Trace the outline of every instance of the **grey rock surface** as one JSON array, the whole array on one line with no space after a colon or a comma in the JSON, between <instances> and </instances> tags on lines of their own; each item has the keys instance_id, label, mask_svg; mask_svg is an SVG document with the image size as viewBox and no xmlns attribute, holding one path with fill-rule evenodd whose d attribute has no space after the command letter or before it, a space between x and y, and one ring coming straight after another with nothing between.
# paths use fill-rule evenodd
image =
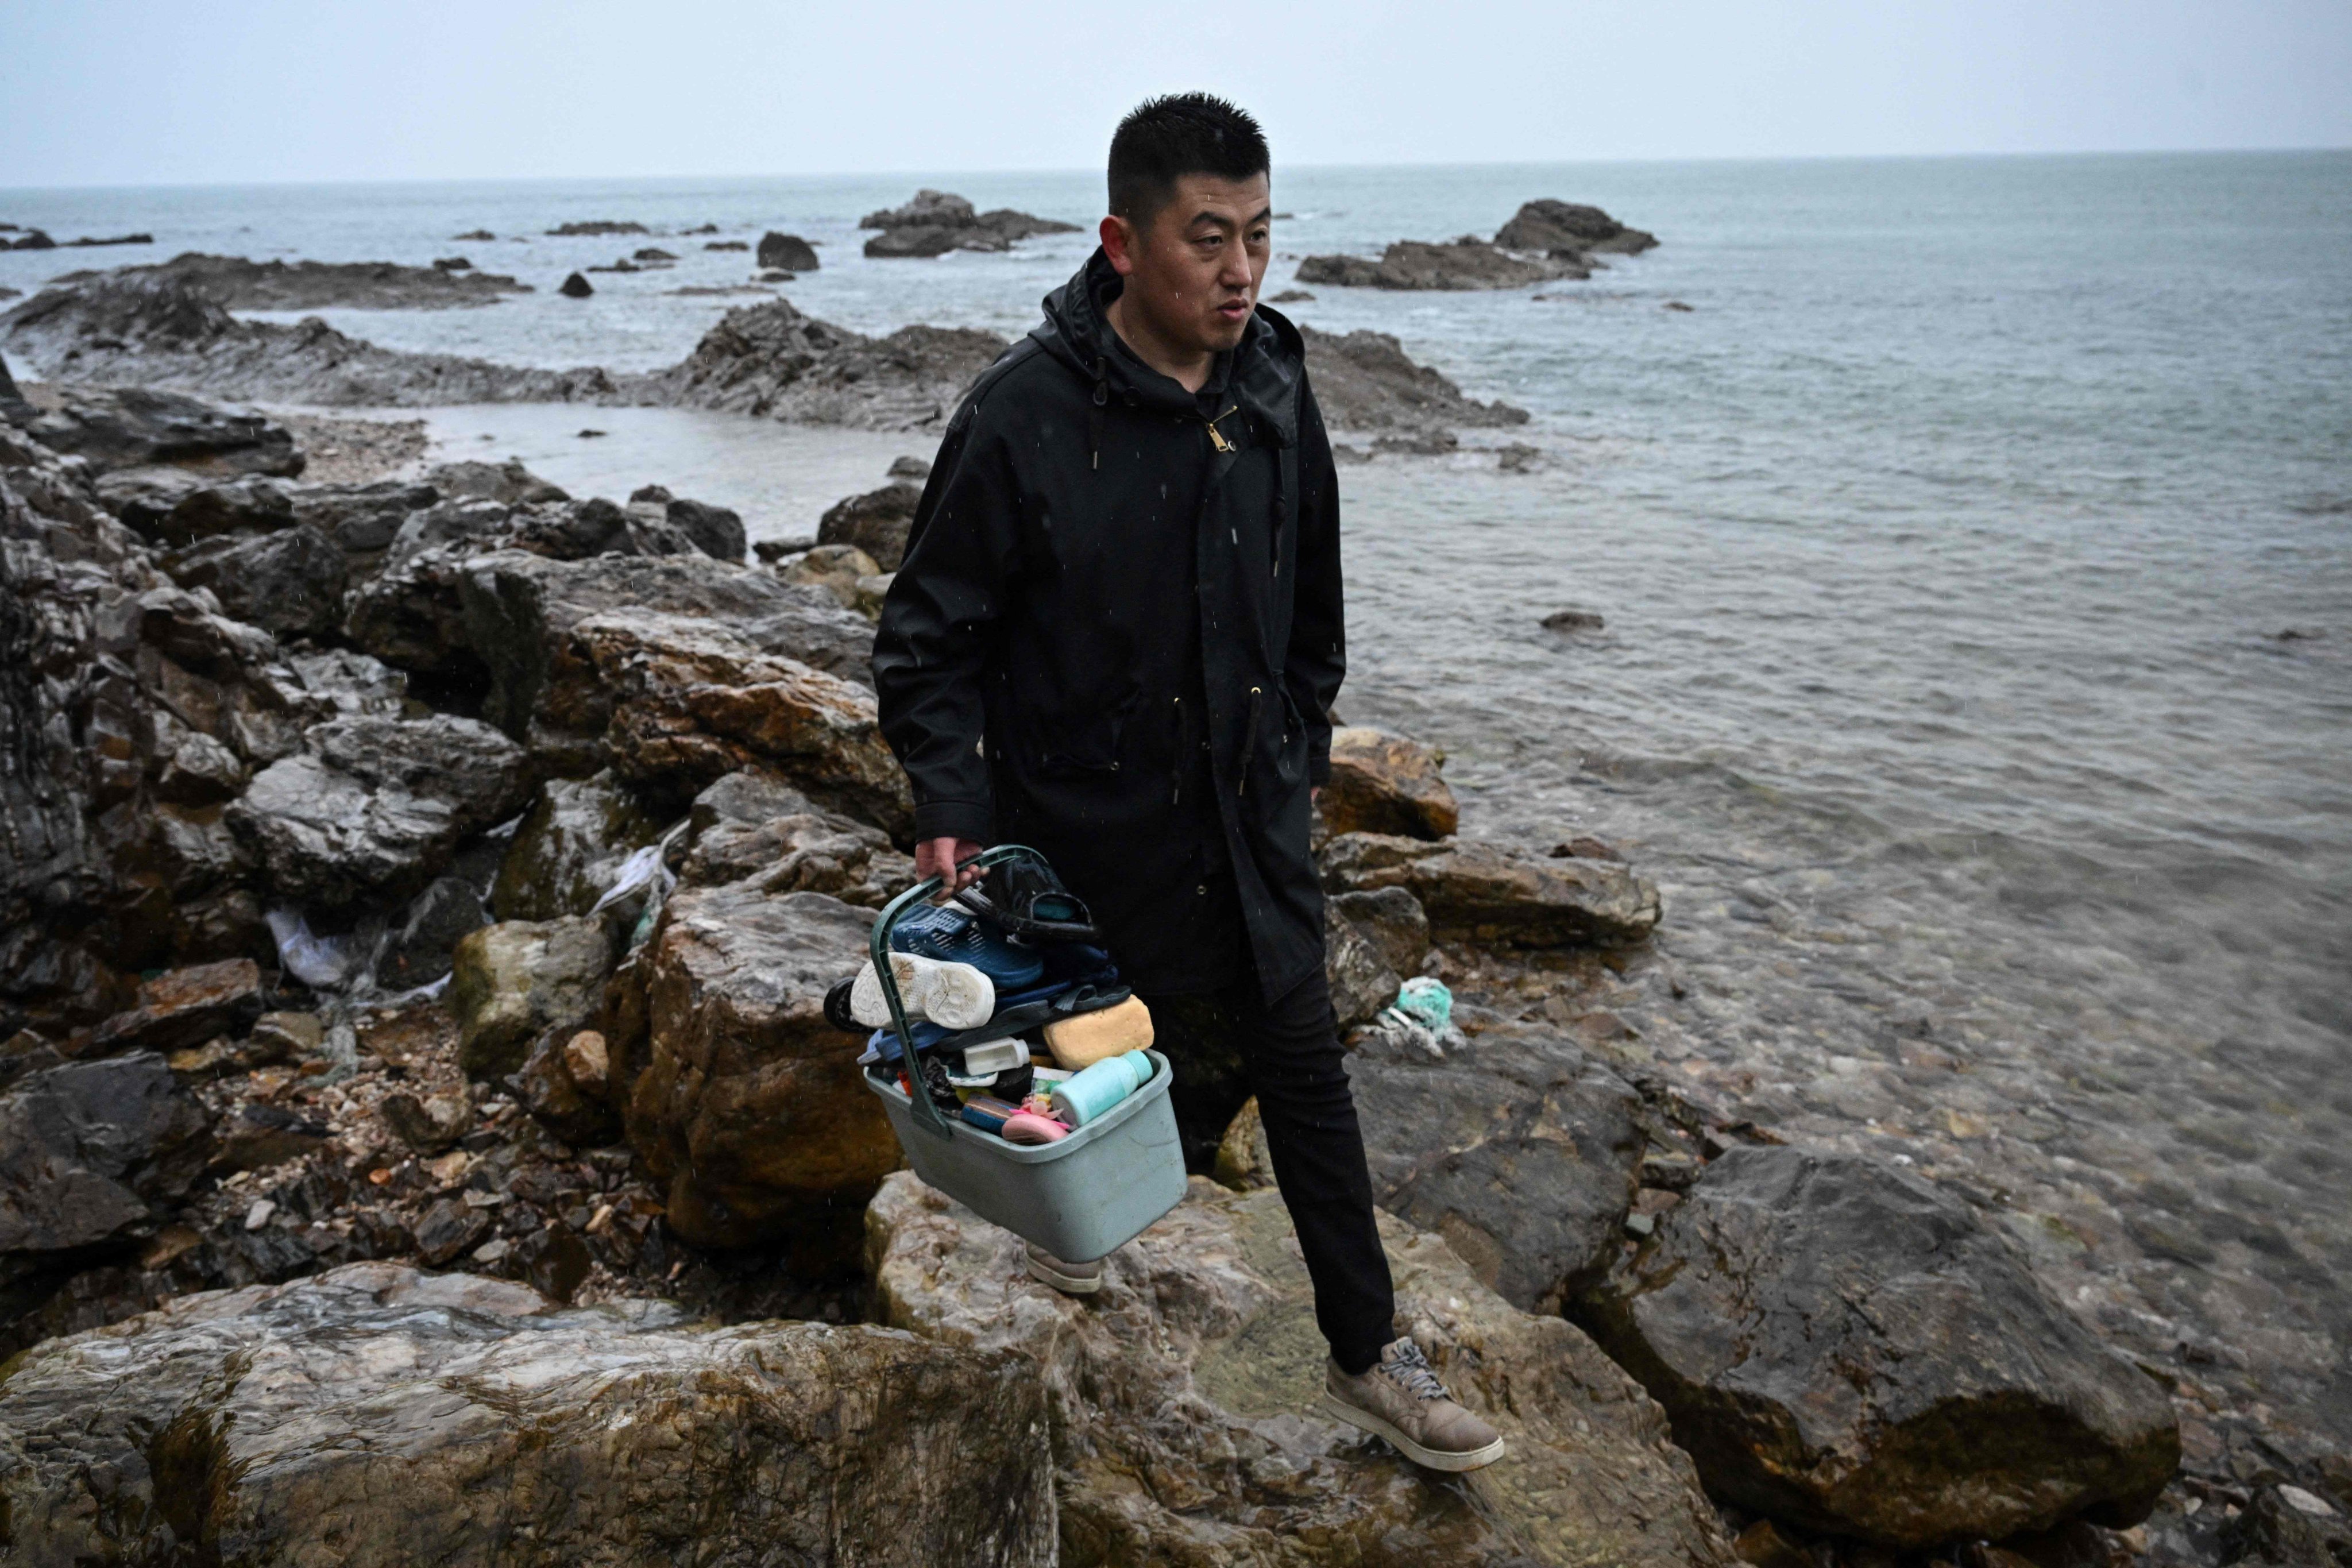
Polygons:
<instances>
[{"instance_id":1,"label":"grey rock surface","mask_svg":"<svg viewBox=\"0 0 2352 1568\"><path fill-rule=\"evenodd\" d=\"M467 268L417 268L385 262L329 263L311 260L257 262L247 258L188 252L161 263L101 271L69 272L49 280L53 286L94 282L102 279L157 279L187 283L234 310L311 310L337 308L381 310L451 308L496 303L507 295L530 291L530 287L509 277Z\"/></svg>"},{"instance_id":2,"label":"grey rock surface","mask_svg":"<svg viewBox=\"0 0 2352 1568\"><path fill-rule=\"evenodd\" d=\"M661 826L607 771L583 780L554 779L544 784L520 825L502 860L489 898L500 921L541 921L588 913L612 884L628 856L660 835Z\"/></svg>"},{"instance_id":3,"label":"grey rock surface","mask_svg":"<svg viewBox=\"0 0 2352 1568\"><path fill-rule=\"evenodd\" d=\"M326 636L339 628L349 567L346 554L323 534L307 526L296 526L268 534L211 537L163 556L160 564L181 586L210 590L226 614L284 637Z\"/></svg>"},{"instance_id":4,"label":"grey rock surface","mask_svg":"<svg viewBox=\"0 0 2352 1568\"><path fill-rule=\"evenodd\" d=\"M1661 918L1657 889L1619 864L1577 858L1534 857L1480 841L1451 838L1437 842L1372 833L1348 833L1334 837L1322 848L1320 861L1326 892L1347 893L1402 887L1418 899L1436 933L1462 940L1525 947L1629 943L1645 939Z\"/></svg>"},{"instance_id":5,"label":"grey rock surface","mask_svg":"<svg viewBox=\"0 0 2352 1568\"><path fill-rule=\"evenodd\" d=\"M54 451L84 458L99 471L172 464L222 477L255 474L286 477L299 474L304 463L289 431L262 416L226 411L177 394L132 385L111 388L76 388L64 393L57 408L34 414L26 405L25 430L32 438ZM0 318L13 324L46 294Z\"/></svg>"},{"instance_id":6,"label":"grey rock surface","mask_svg":"<svg viewBox=\"0 0 2352 1568\"><path fill-rule=\"evenodd\" d=\"M0 1095L0 1289L65 1255L151 1229L202 1173L211 1152L208 1117L203 1106L181 1085L159 1055L140 1053L99 1060L65 1063L26 1075Z\"/></svg>"},{"instance_id":7,"label":"grey rock surface","mask_svg":"<svg viewBox=\"0 0 2352 1568\"><path fill-rule=\"evenodd\" d=\"M848 544L864 551L882 572L895 572L902 563L913 517L923 490L919 484L896 480L876 490L847 498L827 510L821 519L817 536L820 545Z\"/></svg>"},{"instance_id":8,"label":"grey rock surface","mask_svg":"<svg viewBox=\"0 0 2352 1568\"><path fill-rule=\"evenodd\" d=\"M1359 432L1420 431L1454 426L1507 426L1527 423L1527 411L1500 402L1483 403L1465 395L1458 385L1436 369L1413 363L1393 335L1363 330L1339 334L1302 326L1308 371L1328 426L1336 430Z\"/></svg>"},{"instance_id":9,"label":"grey rock surface","mask_svg":"<svg viewBox=\"0 0 2352 1568\"><path fill-rule=\"evenodd\" d=\"M1599 207L1540 198L1525 204L1496 236L1495 244L1507 249L1555 255L1611 253L1637 254L1659 244L1654 235L1627 226Z\"/></svg>"},{"instance_id":10,"label":"grey rock surface","mask_svg":"<svg viewBox=\"0 0 2352 1568\"><path fill-rule=\"evenodd\" d=\"M1300 262L1296 276L1299 283L1404 290L1469 290L1510 289L1542 281L1589 277L1589 270L1570 255L1565 258L1516 257L1474 236L1445 244L1403 240L1391 244L1378 261L1347 255L1309 256Z\"/></svg>"},{"instance_id":11,"label":"grey rock surface","mask_svg":"<svg viewBox=\"0 0 2352 1568\"><path fill-rule=\"evenodd\" d=\"M549 1029L579 1027L598 1012L615 955L612 939L601 921L568 915L547 921L504 921L476 930L456 942L448 1004L459 1027L458 1063L469 1079L497 1081L522 1067L534 1039Z\"/></svg>"}]
</instances>

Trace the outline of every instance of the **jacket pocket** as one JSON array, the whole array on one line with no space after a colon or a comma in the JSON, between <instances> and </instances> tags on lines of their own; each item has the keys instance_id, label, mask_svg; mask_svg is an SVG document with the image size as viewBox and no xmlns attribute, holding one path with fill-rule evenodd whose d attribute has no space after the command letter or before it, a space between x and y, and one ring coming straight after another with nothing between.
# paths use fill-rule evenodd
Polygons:
<instances>
[{"instance_id":1,"label":"jacket pocket","mask_svg":"<svg viewBox=\"0 0 2352 1568\"><path fill-rule=\"evenodd\" d=\"M1037 727L1031 739L1030 754L1034 773L1042 777L1117 773L1120 769L1121 744L1128 716L1126 709L1112 712L1088 715L1066 715Z\"/></svg>"}]
</instances>

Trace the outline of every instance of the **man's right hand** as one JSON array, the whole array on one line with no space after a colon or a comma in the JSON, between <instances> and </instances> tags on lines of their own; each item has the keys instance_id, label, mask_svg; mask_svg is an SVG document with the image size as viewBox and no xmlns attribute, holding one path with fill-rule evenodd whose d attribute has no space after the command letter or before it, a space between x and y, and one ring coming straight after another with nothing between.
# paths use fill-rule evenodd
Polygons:
<instances>
[{"instance_id":1,"label":"man's right hand","mask_svg":"<svg viewBox=\"0 0 2352 1568\"><path fill-rule=\"evenodd\" d=\"M943 883L941 896L950 895L980 879L981 872L963 863L982 853L985 847L978 842L953 837L940 837L918 842L914 860L919 879L938 876Z\"/></svg>"}]
</instances>

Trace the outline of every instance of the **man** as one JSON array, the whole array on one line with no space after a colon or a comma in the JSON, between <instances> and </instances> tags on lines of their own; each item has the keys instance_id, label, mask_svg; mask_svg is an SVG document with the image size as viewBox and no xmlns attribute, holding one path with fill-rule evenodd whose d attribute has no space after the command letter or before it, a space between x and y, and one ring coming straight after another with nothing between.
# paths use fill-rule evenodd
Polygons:
<instances>
[{"instance_id":1,"label":"man","mask_svg":"<svg viewBox=\"0 0 2352 1568\"><path fill-rule=\"evenodd\" d=\"M980 378L950 421L881 620L873 658L884 731L914 789L919 872L966 883L964 862L994 839L1036 847L1095 914L1126 981L1148 1002L1210 997L1234 1026L1331 1348L1323 1405L1426 1465L1460 1471L1492 1462L1503 1449L1496 1432L1449 1398L1410 1339L1395 1338L1391 1278L1377 1234L1366 1162L1325 980L1321 892L1308 849L1311 792L1328 775L1329 711L1344 673L1338 500L1333 462L1295 327L1255 301L1270 255L1270 160L1256 122L1221 99L1192 93L1148 100L1121 121L1111 144L1100 249L1045 305L1045 321ZM1100 1289L1101 1264L1073 1264L1031 1248L1032 1274L1074 1295Z\"/></svg>"}]
</instances>

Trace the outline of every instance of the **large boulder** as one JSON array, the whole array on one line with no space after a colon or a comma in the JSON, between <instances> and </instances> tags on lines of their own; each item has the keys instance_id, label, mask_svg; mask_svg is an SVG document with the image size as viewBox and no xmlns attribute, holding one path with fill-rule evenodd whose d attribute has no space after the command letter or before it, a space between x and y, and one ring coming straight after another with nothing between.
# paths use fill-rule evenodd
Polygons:
<instances>
[{"instance_id":1,"label":"large boulder","mask_svg":"<svg viewBox=\"0 0 2352 1568\"><path fill-rule=\"evenodd\" d=\"M296 521L324 534L350 557L365 560L386 550L409 514L430 508L442 498L435 485L417 481L383 480L364 484L305 486L291 492Z\"/></svg>"},{"instance_id":2,"label":"large boulder","mask_svg":"<svg viewBox=\"0 0 2352 1568\"><path fill-rule=\"evenodd\" d=\"M1639 1098L1622 1079L1588 1060L1576 1046L1540 1027L1505 1026L1471 1036L1433 1060L1421 1046L1377 1030L1360 1042L1349 1059L1349 1073L1361 1124L1376 1200L1383 1209L1445 1238L1484 1284L1522 1309L1549 1313L1602 1275L1615 1257L1621 1230L1634 1194L1645 1140L1634 1119Z\"/></svg>"},{"instance_id":3,"label":"large boulder","mask_svg":"<svg viewBox=\"0 0 2352 1568\"><path fill-rule=\"evenodd\" d=\"M478 928L456 942L448 1001L459 1026L458 1063L470 1079L499 1080L522 1067L534 1038L548 1030L576 1026L599 1012L614 959L613 941L602 921L579 915L545 921L505 921Z\"/></svg>"},{"instance_id":4,"label":"large boulder","mask_svg":"<svg viewBox=\"0 0 2352 1568\"><path fill-rule=\"evenodd\" d=\"M1437 842L1372 833L1349 833L1331 838L1319 860L1326 891L1341 894L1402 887L1418 900L1438 934L1477 942L1534 948L1583 944L1617 945L1647 938L1661 918L1657 889L1620 865L1594 860L1532 857L1485 842L1454 839Z\"/></svg>"},{"instance_id":5,"label":"large boulder","mask_svg":"<svg viewBox=\"0 0 2352 1568\"><path fill-rule=\"evenodd\" d=\"M1381 1226L1399 1297L1399 1327L1420 1343L1458 1398L1503 1430L1509 1452L1469 1484L1419 1470L1381 1443L1315 1410L1326 1352L1314 1319L1311 1288L1277 1193L1232 1194L1197 1178L1182 1205L1108 1260L1103 1292L1082 1300L1061 1296L1025 1275L1020 1241L902 1173L888 1179L866 1213L876 1309L885 1321L955 1347L1026 1352L1048 1399L1065 1568L1103 1564L1349 1564L1356 1568L1501 1568L1507 1563L1654 1568L1730 1568L1732 1552L1687 1460L1669 1444L1664 1415L1570 1323L1519 1311L1478 1284L1440 1240L1384 1216Z\"/></svg>"},{"instance_id":6,"label":"large boulder","mask_svg":"<svg viewBox=\"0 0 2352 1568\"><path fill-rule=\"evenodd\" d=\"M945 1346L878 1328L767 1321L715 1329L655 1302L562 1310L530 1288L498 1280L361 1262L281 1286L186 1296L131 1321L42 1344L16 1363L0 1392L0 1518L6 1519L13 1562L109 1565L193 1562L388 1568L427 1562L466 1568L617 1563L971 1564L1041 1568L1054 1560L1055 1528L1043 1389L1022 1356Z\"/></svg>"},{"instance_id":7,"label":"large boulder","mask_svg":"<svg viewBox=\"0 0 2352 1568\"><path fill-rule=\"evenodd\" d=\"M32 438L54 451L83 458L98 471L161 465L177 466L220 477L252 474L289 477L300 474L306 461L289 430L263 416L232 412L176 393L129 386L68 390L55 400L55 406L26 417L23 426Z\"/></svg>"},{"instance_id":8,"label":"large boulder","mask_svg":"<svg viewBox=\"0 0 2352 1568\"><path fill-rule=\"evenodd\" d=\"M225 534L271 531L294 525L298 518L290 488L276 479L256 475L208 482L186 469L165 467L124 469L107 476L100 492L125 523L157 543L178 546Z\"/></svg>"},{"instance_id":9,"label":"large boulder","mask_svg":"<svg viewBox=\"0 0 2352 1568\"><path fill-rule=\"evenodd\" d=\"M1336 1026L1343 1031L1370 1021L1396 999L1402 977L1384 961L1378 946L1328 899L1325 904L1325 967Z\"/></svg>"},{"instance_id":10,"label":"large boulder","mask_svg":"<svg viewBox=\"0 0 2352 1568\"><path fill-rule=\"evenodd\" d=\"M778 268L796 273L818 270L821 267L821 261L816 252L806 240L797 236L769 230L758 243L755 260L762 269Z\"/></svg>"},{"instance_id":11,"label":"large boulder","mask_svg":"<svg viewBox=\"0 0 2352 1568\"><path fill-rule=\"evenodd\" d=\"M1531 252L1559 258L1605 252L1635 254L1654 247L1659 243L1654 235L1626 226L1599 207L1540 198L1525 204L1496 236L1495 244L1506 249Z\"/></svg>"},{"instance_id":12,"label":"large boulder","mask_svg":"<svg viewBox=\"0 0 2352 1568\"><path fill-rule=\"evenodd\" d=\"M194 1047L251 1025L262 1011L263 999L259 966L250 958L237 958L169 971L141 983L135 1006L109 1018L94 1031L81 1056L106 1056L136 1051L168 1053Z\"/></svg>"},{"instance_id":13,"label":"large boulder","mask_svg":"<svg viewBox=\"0 0 2352 1568\"><path fill-rule=\"evenodd\" d=\"M156 1054L141 1053L99 1060L65 1063L26 1075L0 1096L0 1311L11 1307L9 1287L74 1255L152 1231L203 1173L211 1153L208 1114Z\"/></svg>"},{"instance_id":14,"label":"large boulder","mask_svg":"<svg viewBox=\"0 0 2352 1568\"><path fill-rule=\"evenodd\" d=\"M1458 804L1441 775L1444 753L1435 748L1377 728L1350 726L1335 729L1330 741L1330 774L1318 803L1324 821L1333 834L1369 832L1438 840L1454 834L1459 825Z\"/></svg>"},{"instance_id":15,"label":"large boulder","mask_svg":"<svg viewBox=\"0 0 2352 1568\"><path fill-rule=\"evenodd\" d=\"M912 832L912 805L905 776L880 734L874 697L866 689L780 655L724 626L671 615L612 612L574 625L567 647L567 660L592 674L596 689L614 704L604 743L618 776L656 795L686 800L730 773L749 766L781 774L814 799L901 837Z\"/></svg>"},{"instance_id":16,"label":"large boulder","mask_svg":"<svg viewBox=\"0 0 2352 1568\"><path fill-rule=\"evenodd\" d=\"M1528 411L1501 402L1484 403L1465 396L1459 386L1439 370L1412 362L1395 336L1364 329L1339 335L1302 325L1307 369L1328 424L1335 430L1363 432L1402 431L1419 434L1448 426L1505 426L1527 423Z\"/></svg>"},{"instance_id":17,"label":"large boulder","mask_svg":"<svg viewBox=\"0 0 2352 1568\"><path fill-rule=\"evenodd\" d=\"M860 1082L857 1039L835 1030L822 1016L824 992L865 961L872 914L814 891L768 894L744 882L675 893L634 969L644 990L646 1065L628 1090L628 1138L655 1180L666 1184L668 1223L691 1243L719 1247L786 1243L813 1266L837 1261L855 1249L858 1210L900 1155L879 1102Z\"/></svg>"},{"instance_id":18,"label":"large boulder","mask_svg":"<svg viewBox=\"0 0 2352 1568\"><path fill-rule=\"evenodd\" d=\"M489 900L499 921L544 921L587 914L613 885L624 862L637 849L659 837L661 826L608 772L583 780L552 780L546 784L520 825L500 864Z\"/></svg>"},{"instance_id":19,"label":"large boulder","mask_svg":"<svg viewBox=\"0 0 2352 1568\"><path fill-rule=\"evenodd\" d=\"M1379 261L1346 255L1310 256L1300 261L1295 277L1301 285L1330 285L1402 290L1472 290L1510 289L1541 281L1590 277L1589 269L1572 256L1535 258L1512 255L1475 237L1465 237L1447 245L1404 240L1391 243Z\"/></svg>"},{"instance_id":20,"label":"large boulder","mask_svg":"<svg viewBox=\"0 0 2352 1568\"><path fill-rule=\"evenodd\" d=\"M521 803L523 753L501 733L478 721L435 714L418 721L362 716L331 720L310 731L309 752L271 763L228 809L228 824L265 863L273 887L283 896L320 904L343 906L370 894L409 897L439 875L461 839L509 816Z\"/></svg>"},{"instance_id":21,"label":"large boulder","mask_svg":"<svg viewBox=\"0 0 2352 1568\"><path fill-rule=\"evenodd\" d=\"M1804 1527L1908 1549L2046 1529L2075 1514L2119 1526L2145 1518L2180 1462L2179 1431L2167 1394L2042 1290L2007 1243L1961 1202L1906 1171L1866 1156L1743 1145L1713 1161L1628 1263L1580 1301L1575 1316L1664 1405L1713 1492L1737 1504Z\"/></svg>"},{"instance_id":22,"label":"large boulder","mask_svg":"<svg viewBox=\"0 0 2352 1568\"><path fill-rule=\"evenodd\" d=\"M865 552L883 573L896 572L902 563L914 513L922 494L922 486L904 481L895 481L877 489L843 500L822 515L817 537L820 544L849 544Z\"/></svg>"},{"instance_id":23,"label":"large boulder","mask_svg":"<svg viewBox=\"0 0 2352 1568\"><path fill-rule=\"evenodd\" d=\"M686 360L657 376L662 397L681 405L716 408L798 423L846 425L877 429L936 430L951 414L965 390L1006 348L1005 340L985 331L912 325L874 339L806 315L781 298L730 311L704 336Z\"/></svg>"},{"instance_id":24,"label":"large boulder","mask_svg":"<svg viewBox=\"0 0 2352 1568\"><path fill-rule=\"evenodd\" d=\"M184 587L209 589L227 614L284 637L325 636L339 628L349 565L345 553L322 533L307 526L297 526L267 534L211 536L163 557L162 568Z\"/></svg>"},{"instance_id":25,"label":"large boulder","mask_svg":"<svg viewBox=\"0 0 2352 1568\"><path fill-rule=\"evenodd\" d=\"M1326 902L1341 916L1373 947L1381 963L1401 977L1422 974L1431 949L1429 920L1418 900L1402 886L1373 889L1328 895Z\"/></svg>"}]
</instances>

